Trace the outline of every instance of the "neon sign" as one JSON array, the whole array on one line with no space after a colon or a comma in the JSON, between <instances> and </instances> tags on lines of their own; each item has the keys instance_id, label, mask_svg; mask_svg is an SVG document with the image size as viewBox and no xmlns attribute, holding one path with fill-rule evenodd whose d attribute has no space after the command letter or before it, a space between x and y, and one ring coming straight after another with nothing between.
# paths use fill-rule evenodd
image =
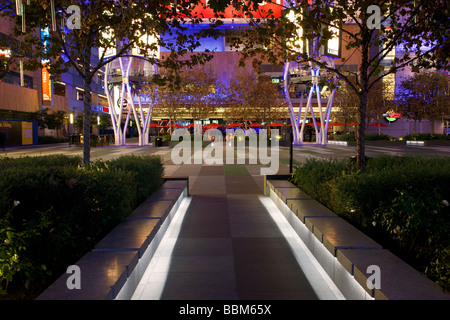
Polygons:
<instances>
[{"instance_id":1,"label":"neon sign","mask_svg":"<svg viewBox=\"0 0 450 320\"><path fill-rule=\"evenodd\" d=\"M403 116L399 113L397 113L392 110L391 110L383 114L383 115L388 122L394 122L398 120L398 119L402 117Z\"/></svg>"}]
</instances>

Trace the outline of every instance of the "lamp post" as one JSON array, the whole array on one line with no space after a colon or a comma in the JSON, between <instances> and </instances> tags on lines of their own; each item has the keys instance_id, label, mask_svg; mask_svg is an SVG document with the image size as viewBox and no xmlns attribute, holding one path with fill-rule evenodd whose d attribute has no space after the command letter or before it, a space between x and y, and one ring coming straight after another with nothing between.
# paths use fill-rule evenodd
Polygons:
<instances>
[{"instance_id":1,"label":"lamp post","mask_svg":"<svg viewBox=\"0 0 450 320\"><path fill-rule=\"evenodd\" d=\"M69 138L69 147L72 143L72 138L70 132L71 125L73 125L74 117L73 118L73 113L70 113L69 116L68 132Z\"/></svg>"}]
</instances>

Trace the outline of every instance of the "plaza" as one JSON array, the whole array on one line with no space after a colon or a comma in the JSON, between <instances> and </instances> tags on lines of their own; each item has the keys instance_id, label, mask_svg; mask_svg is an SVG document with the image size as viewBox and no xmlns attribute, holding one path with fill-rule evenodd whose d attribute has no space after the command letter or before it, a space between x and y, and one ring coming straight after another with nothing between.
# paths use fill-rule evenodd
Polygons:
<instances>
[{"instance_id":1,"label":"plaza","mask_svg":"<svg viewBox=\"0 0 450 320\"><path fill-rule=\"evenodd\" d=\"M75 156L54 171L47 161L34 169L33 160L26 159L27 169L4 163L2 226L0 293L5 294L14 275L24 270L23 262L37 274L50 265L59 270L72 255L85 255L67 269L76 283L70 285L64 273L36 298L40 300L378 300L450 299L439 285L448 286L448 184L449 128L447 35L441 32L449 21L429 12L446 8L442 2L388 2L366 8L366 2L357 8L344 1L330 8L328 1L268 1L247 3L237 1L151 2L81 2L70 7L78 14L70 17L61 3L31 5L20 0L5 4L0 26L0 56L3 68L0 74L0 157L15 158L51 155ZM246 137L225 136L216 128L258 128L259 137L245 146ZM203 139L187 137L191 127L201 130L212 129ZM212 315L212 310L185 307L181 312ZM111 163L126 156L159 156L126 159L125 169ZM18 259L17 252L28 249L32 259ZM265 137L266 129L281 128L280 134ZM60 250L58 241L75 243ZM401 259L417 257L411 266ZM415 24L402 23L412 14ZM368 10L375 7L375 25ZM40 240L47 250L39 255ZM25 284L34 278L25 272ZM434 90L421 89L425 82ZM175 128L185 128L180 136Z\"/></svg>"},{"instance_id":2,"label":"plaza","mask_svg":"<svg viewBox=\"0 0 450 320\"><path fill-rule=\"evenodd\" d=\"M129 298L133 300L223 300L336 300L346 299L289 224L278 208L265 194L265 177L260 172L261 164L226 164L222 165L190 164L175 165L171 159L172 147L137 146L137 141L132 139L126 147L106 146L92 149L92 161L113 159L125 155L158 155L163 159L166 178L173 179L179 178L188 179L188 197L181 206L185 209L175 215L133 293ZM340 146L319 146L312 143L293 148L293 163L301 163L312 157L326 159L347 159L355 155L354 147ZM372 158L382 154L399 155L450 156L450 148L446 146L423 147L419 146L372 147L367 146L367 155ZM66 144L12 148L0 154L13 157L60 154L81 156L83 148ZM278 175L290 175L289 161L290 152L288 147L280 147ZM362 292L355 294L354 299L372 299ZM47 299L44 293L41 299Z\"/></svg>"}]
</instances>

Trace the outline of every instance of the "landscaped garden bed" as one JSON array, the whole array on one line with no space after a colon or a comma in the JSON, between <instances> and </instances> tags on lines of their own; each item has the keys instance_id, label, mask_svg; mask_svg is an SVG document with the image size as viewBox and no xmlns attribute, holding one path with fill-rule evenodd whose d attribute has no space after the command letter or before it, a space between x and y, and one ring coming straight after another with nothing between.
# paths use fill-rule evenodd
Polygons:
<instances>
[{"instance_id":1,"label":"landscaped garden bed","mask_svg":"<svg viewBox=\"0 0 450 320\"><path fill-rule=\"evenodd\" d=\"M75 262L87 252L152 193L162 185L164 168L160 158L152 156L125 156L109 161L97 161L88 166L81 166L81 158L57 155L53 156L14 158L0 158L0 294L0 299L33 299L60 275L65 272L67 267Z\"/></svg>"},{"instance_id":2,"label":"landscaped garden bed","mask_svg":"<svg viewBox=\"0 0 450 320\"><path fill-rule=\"evenodd\" d=\"M300 189L358 228L376 241L440 285L445 290L450 290L450 209L448 196L450 192L450 161L446 158L428 158L400 156L379 156L368 160L366 170L362 173L352 161L323 160L311 159L303 164L298 164L292 180Z\"/></svg>"}]
</instances>

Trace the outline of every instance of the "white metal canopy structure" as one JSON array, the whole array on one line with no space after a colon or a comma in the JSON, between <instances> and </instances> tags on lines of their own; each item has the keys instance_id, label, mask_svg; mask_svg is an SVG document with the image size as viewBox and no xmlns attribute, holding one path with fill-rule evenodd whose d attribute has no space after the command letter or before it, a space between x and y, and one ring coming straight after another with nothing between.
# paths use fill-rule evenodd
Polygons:
<instances>
[{"instance_id":1,"label":"white metal canopy structure","mask_svg":"<svg viewBox=\"0 0 450 320\"><path fill-rule=\"evenodd\" d=\"M316 135L316 143L324 146L327 142L327 134L336 88L333 89L328 97L325 108L322 105L322 97L324 94L324 88L320 88L319 84L320 68L311 64L302 68L299 63L286 61L284 68L284 91L289 110L293 133L294 141L294 145L303 145L303 140L306 121L311 116ZM300 101L298 109L298 116L296 117L293 103L290 96L290 86L299 84L305 88L300 91ZM316 110L319 114L315 114L312 102L314 93L316 93L317 105ZM304 96L304 90L308 93L305 110L303 112ZM334 59L330 58L328 62L334 67ZM311 75L307 74L311 71Z\"/></svg>"},{"instance_id":2,"label":"white metal canopy structure","mask_svg":"<svg viewBox=\"0 0 450 320\"><path fill-rule=\"evenodd\" d=\"M303 135L309 112L311 112L311 116L316 134L316 144L327 145L327 131L335 94L336 88L333 89L328 97L327 104L324 111L322 104L322 97L325 91L319 85L320 71L320 67L311 63L307 64L303 64L296 61L286 61L284 65L283 82L285 98L288 106L292 128L294 145L303 145ZM309 40L303 40L303 29L295 22L297 14L301 16L301 11L296 14L292 5L285 13L290 21L296 24L297 33L286 38L286 43L299 52L300 55L305 52L308 56L321 57L322 61L332 68L334 68L334 59L340 56L340 37L338 28L330 27L335 32L335 36L330 39L325 47L317 45L319 39ZM303 87L300 94L300 104L298 110L298 117L296 117L293 103L291 99L291 95L290 90L292 85L299 85ZM312 104L314 92L316 93L317 107L320 116L317 119ZM306 107L303 114L303 119L301 122L302 109L304 101L304 91L308 92ZM336 80L336 75L333 79Z\"/></svg>"},{"instance_id":3,"label":"white metal canopy structure","mask_svg":"<svg viewBox=\"0 0 450 320\"><path fill-rule=\"evenodd\" d=\"M156 72L156 66L143 57L131 55L116 58L106 65L105 72L105 89L112 121L115 137L115 145L126 145L126 132L132 115L137 127L139 138L139 146L149 145L149 129L153 111L155 96L151 83L151 79Z\"/></svg>"}]
</instances>

